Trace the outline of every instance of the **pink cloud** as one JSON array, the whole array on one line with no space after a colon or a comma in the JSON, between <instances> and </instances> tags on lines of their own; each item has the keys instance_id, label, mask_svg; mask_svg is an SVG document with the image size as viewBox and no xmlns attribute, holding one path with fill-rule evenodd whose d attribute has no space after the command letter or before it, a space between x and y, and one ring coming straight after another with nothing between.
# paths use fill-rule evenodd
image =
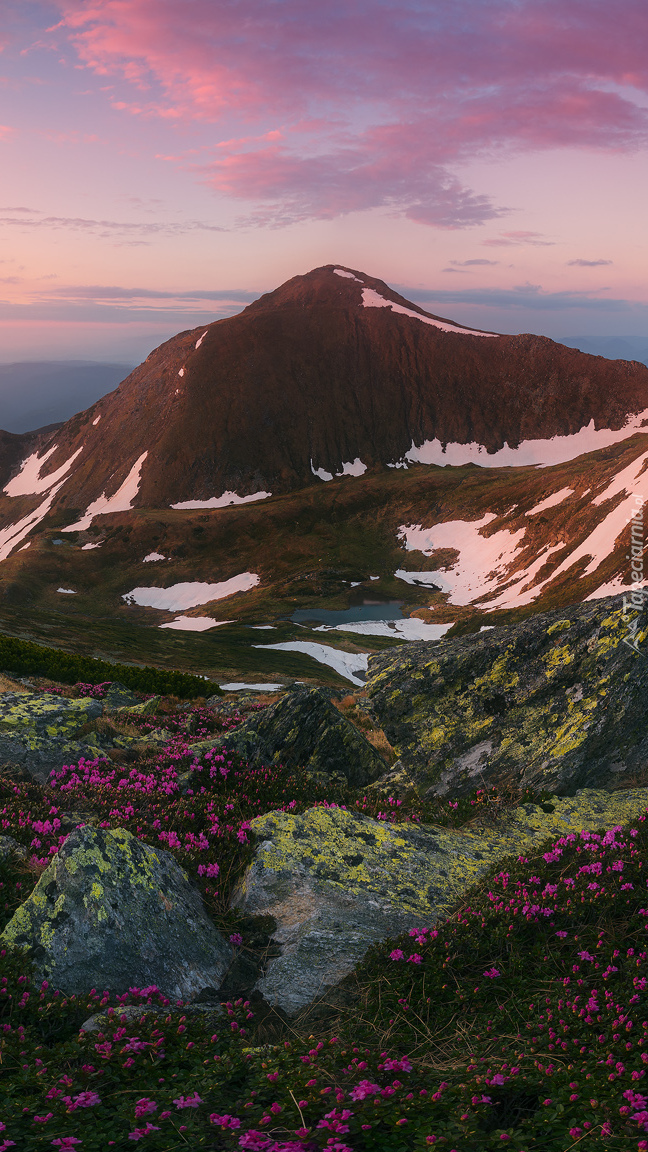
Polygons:
<instances>
[{"instance_id":1,"label":"pink cloud","mask_svg":"<svg viewBox=\"0 0 648 1152\"><path fill-rule=\"evenodd\" d=\"M506 0L442 0L423 6L416 0L387 3L376 0L334 0L326 6L299 0L201 0L58 0L62 16L57 35L68 36L86 68L117 79L109 95L114 107L131 114L214 127L213 159L199 170L201 178L232 197L255 202L254 217L279 223L310 217L328 218L354 210L380 206L441 227L464 227L501 214L486 198L461 186L452 173L454 162L485 154L560 147L632 149L648 139L648 113L632 96L648 90L648 8L643 0L624 0L620 8L594 0L520 0L514 6Z\"/></svg>"},{"instance_id":2,"label":"pink cloud","mask_svg":"<svg viewBox=\"0 0 648 1152\"><path fill-rule=\"evenodd\" d=\"M532 231L510 231L501 233L499 237L495 238L491 238L483 241L484 246L495 247L501 247L520 246L527 245L537 247L551 246L556 242L547 240L540 233Z\"/></svg>"},{"instance_id":3,"label":"pink cloud","mask_svg":"<svg viewBox=\"0 0 648 1152\"><path fill-rule=\"evenodd\" d=\"M10 139L13 135L15 130L12 127L4 125L0 125L0 141Z\"/></svg>"}]
</instances>

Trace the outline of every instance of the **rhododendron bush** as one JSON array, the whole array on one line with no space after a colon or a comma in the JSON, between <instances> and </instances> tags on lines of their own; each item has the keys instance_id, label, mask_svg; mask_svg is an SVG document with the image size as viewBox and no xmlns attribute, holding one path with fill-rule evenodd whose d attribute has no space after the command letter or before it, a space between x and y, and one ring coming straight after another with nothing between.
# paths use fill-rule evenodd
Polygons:
<instances>
[{"instance_id":1,"label":"rhododendron bush","mask_svg":"<svg viewBox=\"0 0 648 1152\"><path fill-rule=\"evenodd\" d=\"M233 1152L418 1152L429 1148L480 1152L505 1146L515 1152L619 1149L648 1152L648 822L642 815L630 827L564 836L527 858L512 858L484 881L446 918L374 947L328 1006L287 1023L248 990L238 994L227 984L217 1002L200 1007L170 1001L154 985L113 996L99 987L86 996L71 996L34 979L24 954L6 949L0 955L0 1149L122 1150L137 1144L155 1150L202 1148ZM25 847L27 855L0 858L0 924L5 925L78 820L92 820L103 827L125 827L143 840L172 853L194 879L219 930L233 943L242 973L267 948L271 931L228 908L229 894L252 856L250 821L264 811L337 803L391 821L430 819L430 807L364 796L276 766L253 770L217 746L199 754L191 743L223 728L208 708L164 712L170 743L124 764L103 757L63 767L44 788L7 774L0 778L0 829ZM456 808L437 807L437 820L457 824L494 798L483 793ZM79 1030L97 1012L103 1014L94 1031ZM139 723L160 728L163 718L145 716Z\"/></svg>"}]
</instances>

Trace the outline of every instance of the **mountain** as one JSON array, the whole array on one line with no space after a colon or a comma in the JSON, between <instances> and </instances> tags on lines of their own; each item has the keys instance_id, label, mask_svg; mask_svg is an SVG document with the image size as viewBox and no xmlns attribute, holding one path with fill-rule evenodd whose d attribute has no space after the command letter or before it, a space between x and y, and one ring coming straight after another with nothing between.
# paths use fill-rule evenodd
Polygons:
<instances>
[{"instance_id":1,"label":"mountain","mask_svg":"<svg viewBox=\"0 0 648 1152\"><path fill-rule=\"evenodd\" d=\"M28 361L0 364L0 425L12 433L22 433L30 429L64 421L77 412L83 410L117 385L132 368L131 364L74 361Z\"/></svg>"},{"instance_id":2,"label":"mountain","mask_svg":"<svg viewBox=\"0 0 648 1152\"><path fill-rule=\"evenodd\" d=\"M220 502L287 492L340 475L409 462L502 464L556 462L628 436L628 417L638 426L648 414L648 367L637 363L605 361L535 336L504 336L472 330L422 311L373 277L331 265L294 278L250 305L241 314L177 336L160 346L111 393L71 419L42 445L48 454L26 463L24 476L11 480L8 495L33 495L59 484L53 506L78 510L80 523L117 495L112 507L219 506Z\"/></svg>"},{"instance_id":3,"label":"mountain","mask_svg":"<svg viewBox=\"0 0 648 1152\"><path fill-rule=\"evenodd\" d=\"M428 313L362 272L330 265L292 279L236 316L181 334L161 346L111 393L59 427L20 436L0 433L0 628L125 660L135 658L239 676L243 670L304 672L310 657L258 650L249 627L274 627L270 640L301 653L323 647L312 621L357 671L367 653L409 638L436 638L448 630L496 625L535 611L627 591L630 584L630 522L648 496L648 367L635 362L604 360L532 335L505 336L473 330ZM391 615L378 619L384 601L392 603Z\"/></svg>"}]
</instances>

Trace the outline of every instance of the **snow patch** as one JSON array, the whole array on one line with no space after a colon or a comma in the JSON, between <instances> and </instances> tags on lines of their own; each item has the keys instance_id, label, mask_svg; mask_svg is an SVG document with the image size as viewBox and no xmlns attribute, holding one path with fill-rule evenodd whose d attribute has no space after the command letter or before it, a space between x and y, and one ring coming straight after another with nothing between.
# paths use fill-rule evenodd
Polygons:
<instances>
[{"instance_id":1,"label":"snow patch","mask_svg":"<svg viewBox=\"0 0 648 1152\"><path fill-rule=\"evenodd\" d=\"M605 517L589 535L561 564L551 576L551 581L581 559L589 555L590 561L582 575L591 575L613 550L619 536L629 523L633 513L638 506L638 496L645 503L648 499L648 473L643 474L641 491L634 487L648 458L647 451L616 475L604 491L592 500L592 505L598 505L615 496L626 493L626 497ZM634 489L627 495L629 487Z\"/></svg>"},{"instance_id":2,"label":"snow patch","mask_svg":"<svg viewBox=\"0 0 648 1152\"><path fill-rule=\"evenodd\" d=\"M483 607L489 609L518 607L529 604L536 599L544 584L553 579L553 575L539 585L533 586L532 582L553 553L562 550L565 546L565 541L559 541L557 544L544 550L524 571L517 573L497 599L488 602Z\"/></svg>"},{"instance_id":3,"label":"snow patch","mask_svg":"<svg viewBox=\"0 0 648 1152\"><path fill-rule=\"evenodd\" d=\"M535 515L559 504L565 500L566 498L574 493L573 489L567 487L547 497L524 514L528 516Z\"/></svg>"},{"instance_id":4,"label":"snow patch","mask_svg":"<svg viewBox=\"0 0 648 1152\"><path fill-rule=\"evenodd\" d=\"M53 488L42 503L33 511L29 513L18 522L13 525L9 525L0 531L0 561L5 560L30 531L44 519L50 509L56 494L64 482L63 480Z\"/></svg>"},{"instance_id":5,"label":"snow patch","mask_svg":"<svg viewBox=\"0 0 648 1152\"><path fill-rule=\"evenodd\" d=\"M343 462L341 471L333 474L322 468L315 469L311 458L310 465L312 474L326 482L331 481L334 477L351 476L359 477L367 471L367 466L358 457L353 461Z\"/></svg>"},{"instance_id":6,"label":"snow patch","mask_svg":"<svg viewBox=\"0 0 648 1152\"><path fill-rule=\"evenodd\" d=\"M83 545L81 550L92 550L100 547L102 542L98 542L94 543L90 542Z\"/></svg>"},{"instance_id":7,"label":"snow patch","mask_svg":"<svg viewBox=\"0 0 648 1152\"><path fill-rule=\"evenodd\" d=\"M336 475L340 476L345 475L358 477L364 474L367 470L367 466L357 457L353 462L344 462L342 465L342 471Z\"/></svg>"},{"instance_id":8,"label":"snow patch","mask_svg":"<svg viewBox=\"0 0 648 1152\"><path fill-rule=\"evenodd\" d=\"M410 572L403 570L398 570L393 573L395 577L409 584L423 586L430 586L447 590L447 583L444 577L435 572Z\"/></svg>"},{"instance_id":9,"label":"snow patch","mask_svg":"<svg viewBox=\"0 0 648 1152\"><path fill-rule=\"evenodd\" d=\"M371 307L390 308L393 312L405 315L432 326L446 332L457 333L469 336L498 338L498 334L463 328L457 325L428 317L385 298L381 296L373 289L363 288L362 303L364 307Z\"/></svg>"},{"instance_id":10,"label":"snow patch","mask_svg":"<svg viewBox=\"0 0 648 1152\"><path fill-rule=\"evenodd\" d=\"M111 497L106 497L105 493L92 503L87 509L85 514L80 521L61 529L62 532L80 531L87 529L90 525L94 516L130 510L132 506L132 502L138 492L141 478L140 474L143 463L149 453L145 451L138 459L118 490Z\"/></svg>"},{"instance_id":11,"label":"snow patch","mask_svg":"<svg viewBox=\"0 0 648 1152\"><path fill-rule=\"evenodd\" d=\"M338 276L351 279L359 283L364 283L352 273L345 270L337 268L333 270Z\"/></svg>"},{"instance_id":12,"label":"snow patch","mask_svg":"<svg viewBox=\"0 0 648 1152\"><path fill-rule=\"evenodd\" d=\"M153 562L165 560L167 558L161 554L154 551L148 554L144 557L142 562Z\"/></svg>"},{"instance_id":13,"label":"snow patch","mask_svg":"<svg viewBox=\"0 0 648 1152\"><path fill-rule=\"evenodd\" d=\"M178 372L178 376L181 377L183 377L185 373L185 369L183 366Z\"/></svg>"},{"instance_id":14,"label":"snow patch","mask_svg":"<svg viewBox=\"0 0 648 1152\"><path fill-rule=\"evenodd\" d=\"M75 590L70 589L61 587L60 587L56 589L58 593L69 594L77 594Z\"/></svg>"},{"instance_id":15,"label":"snow patch","mask_svg":"<svg viewBox=\"0 0 648 1152\"><path fill-rule=\"evenodd\" d=\"M318 632L333 630L355 633L361 635L383 636L401 639L405 641L425 640L432 641L440 639L452 626L453 622L441 624L427 624L423 621L415 617L393 621L365 621L354 623L347 623L334 626L323 625L313 630Z\"/></svg>"},{"instance_id":16,"label":"snow patch","mask_svg":"<svg viewBox=\"0 0 648 1152\"><path fill-rule=\"evenodd\" d=\"M235 622L236 621L216 621L211 618L201 616L191 617L183 615L170 622L158 626L162 628L202 632L218 626Z\"/></svg>"},{"instance_id":17,"label":"snow patch","mask_svg":"<svg viewBox=\"0 0 648 1152\"><path fill-rule=\"evenodd\" d=\"M101 414L100 414L92 421L92 425L95 426L100 422L101 418Z\"/></svg>"},{"instance_id":18,"label":"snow patch","mask_svg":"<svg viewBox=\"0 0 648 1152\"><path fill-rule=\"evenodd\" d=\"M197 351L201 345L207 333L206 329L201 335L195 344L195 348Z\"/></svg>"},{"instance_id":19,"label":"snow patch","mask_svg":"<svg viewBox=\"0 0 648 1152\"><path fill-rule=\"evenodd\" d=\"M325 482L331 481L334 477L332 473L329 472L322 468L315 469L311 458L310 465L312 474L320 479Z\"/></svg>"},{"instance_id":20,"label":"snow patch","mask_svg":"<svg viewBox=\"0 0 648 1152\"><path fill-rule=\"evenodd\" d=\"M500 530L487 537L482 534L482 529L497 517L494 513L486 513L481 520L469 522L458 520L444 522L429 528L423 528L419 525L402 525L398 531L408 550L417 550L429 555L437 549L446 548L457 550L459 557L445 574L446 587L450 590L449 603L466 606L477 598L497 589L505 579L507 569L519 553L520 542L525 533L525 528L512 533L508 528Z\"/></svg>"},{"instance_id":21,"label":"snow patch","mask_svg":"<svg viewBox=\"0 0 648 1152\"><path fill-rule=\"evenodd\" d=\"M69 459L54 472L40 478L40 472L47 459L58 449L56 444L40 457L36 451L22 463L19 473L5 486L4 494L11 497L40 494L48 490L66 474L74 461L83 449L82 445Z\"/></svg>"},{"instance_id":22,"label":"snow patch","mask_svg":"<svg viewBox=\"0 0 648 1152\"><path fill-rule=\"evenodd\" d=\"M623 583L621 577L617 577L601 586L585 598L585 601L590 601L609 596L617 595L624 593L629 595L633 592L638 590L637 585L625 583Z\"/></svg>"},{"instance_id":23,"label":"snow patch","mask_svg":"<svg viewBox=\"0 0 648 1152\"><path fill-rule=\"evenodd\" d=\"M462 466L471 462L485 467L524 466L544 467L567 462L581 455L601 449L629 438L637 432L646 432L643 422L648 420L648 408L635 415L631 415L621 429L595 429L594 419L575 433L550 438L522 441L517 448L510 448L506 442L500 450L489 453L484 446L474 442L465 444L451 443L444 445L438 438L426 441L417 446L413 443L403 459L412 463L441 466Z\"/></svg>"},{"instance_id":24,"label":"snow patch","mask_svg":"<svg viewBox=\"0 0 648 1152\"><path fill-rule=\"evenodd\" d=\"M180 510L187 509L207 509L222 508L227 506L243 504L268 498L272 496L272 492L261 491L245 496L240 496L234 492L227 491L218 497L213 497L208 500L192 500L171 504L171 508Z\"/></svg>"},{"instance_id":25,"label":"snow patch","mask_svg":"<svg viewBox=\"0 0 648 1152\"><path fill-rule=\"evenodd\" d=\"M257 649L278 650L302 653L332 668L350 682L359 687L364 687L365 678L359 678L358 673L366 674L368 663L368 655L364 653L352 653L344 652L329 646L307 641L293 641L266 645L252 645Z\"/></svg>"},{"instance_id":26,"label":"snow patch","mask_svg":"<svg viewBox=\"0 0 648 1152\"><path fill-rule=\"evenodd\" d=\"M21 547L18 551L26 550L27 549L31 546L31 542L29 541Z\"/></svg>"},{"instance_id":27,"label":"snow patch","mask_svg":"<svg viewBox=\"0 0 648 1152\"><path fill-rule=\"evenodd\" d=\"M244 572L227 580L215 583L199 582L182 582L166 588L152 587L138 587L121 596L126 603L171 611L181 611L216 600L223 599L237 592L245 592L257 586L260 582L260 577L255 573Z\"/></svg>"}]
</instances>

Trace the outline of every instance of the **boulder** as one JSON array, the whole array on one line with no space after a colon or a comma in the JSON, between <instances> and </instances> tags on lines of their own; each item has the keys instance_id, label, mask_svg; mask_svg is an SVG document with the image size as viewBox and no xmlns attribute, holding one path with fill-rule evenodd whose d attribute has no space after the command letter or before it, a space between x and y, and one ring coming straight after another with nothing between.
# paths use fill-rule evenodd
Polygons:
<instances>
[{"instance_id":1,"label":"boulder","mask_svg":"<svg viewBox=\"0 0 648 1152\"><path fill-rule=\"evenodd\" d=\"M92 759L97 755L97 745L79 738L80 729L103 713L103 705L97 700L89 698L69 699L46 693L10 692L0 696L0 763L9 763L25 769L37 781L44 783L52 769L77 761L83 756Z\"/></svg>"},{"instance_id":2,"label":"boulder","mask_svg":"<svg viewBox=\"0 0 648 1152\"><path fill-rule=\"evenodd\" d=\"M157 695L152 697L145 701L138 703L136 699L131 703L127 703L125 706L114 709L117 712L126 712L138 715L147 715L156 713L163 697Z\"/></svg>"},{"instance_id":3,"label":"boulder","mask_svg":"<svg viewBox=\"0 0 648 1152\"><path fill-rule=\"evenodd\" d=\"M387 769L384 760L358 729L354 727L319 689L300 686L287 692L265 709L248 719L235 730L215 742L240 755L252 765L275 764L305 768L316 778L342 777L353 787L361 787L378 778Z\"/></svg>"},{"instance_id":4,"label":"boulder","mask_svg":"<svg viewBox=\"0 0 648 1152\"><path fill-rule=\"evenodd\" d=\"M648 732L645 703L648 695L648 660L639 649L648 635L648 614L631 611L626 617L620 596L534 615L521 623L436 643L416 642L375 655L369 661L367 692L376 718L400 759L379 785L397 794L415 789L421 797L468 795L474 788L491 786L540 789L571 796L582 787L612 788L647 782Z\"/></svg>"},{"instance_id":5,"label":"boulder","mask_svg":"<svg viewBox=\"0 0 648 1152\"><path fill-rule=\"evenodd\" d=\"M253 860L233 894L232 904L250 915L272 916L276 925L272 941L281 948L281 955L268 961L265 973L254 986L267 1002L292 1017L321 998L356 967L371 944L432 923L445 914L479 878L508 856L537 848L544 840L584 829L592 831L625 823L644 812L648 804L648 788L612 793L585 789L574 798L555 798L541 807L530 803L509 811L494 825L484 820L457 830L427 825L387 824L338 808L315 807L300 815L276 811L252 820L251 829L258 842Z\"/></svg>"},{"instance_id":6,"label":"boulder","mask_svg":"<svg viewBox=\"0 0 648 1152\"><path fill-rule=\"evenodd\" d=\"M108 684L102 700L104 707L109 710L114 710L120 708L124 708L129 709L137 706L139 702L137 695L120 682L116 681Z\"/></svg>"},{"instance_id":7,"label":"boulder","mask_svg":"<svg viewBox=\"0 0 648 1152\"><path fill-rule=\"evenodd\" d=\"M7 835L0 835L0 861L8 860L11 856L21 859L25 859L28 855L27 849L12 837Z\"/></svg>"},{"instance_id":8,"label":"boulder","mask_svg":"<svg viewBox=\"0 0 648 1152\"><path fill-rule=\"evenodd\" d=\"M99 829L85 825L73 830L41 877L29 898L16 912L0 936L3 945L24 948L36 967L37 975L68 994L81 994L96 988L121 994L133 986L157 986L169 999L191 999L203 993L217 991L234 956L232 948L207 917L199 893L170 853L143 843L124 829Z\"/></svg>"}]
</instances>

